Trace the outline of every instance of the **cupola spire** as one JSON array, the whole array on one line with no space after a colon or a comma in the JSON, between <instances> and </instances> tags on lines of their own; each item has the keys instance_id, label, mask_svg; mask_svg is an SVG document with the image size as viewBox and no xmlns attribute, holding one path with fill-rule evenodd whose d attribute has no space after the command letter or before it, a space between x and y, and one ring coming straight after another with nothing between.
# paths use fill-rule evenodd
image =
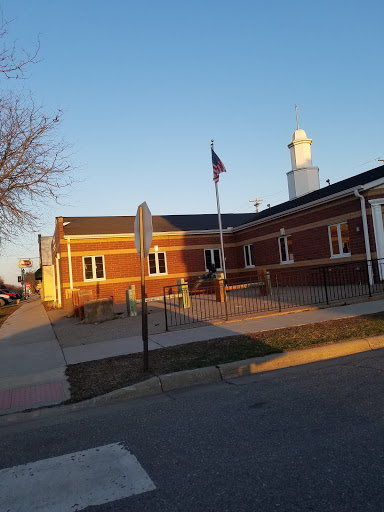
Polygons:
<instances>
[{"instance_id":1,"label":"cupola spire","mask_svg":"<svg viewBox=\"0 0 384 512\"><path fill-rule=\"evenodd\" d=\"M296 118L297 124L297 130L299 130L299 127L298 114L297 104L295 103Z\"/></svg>"},{"instance_id":2,"label":"cupola spire","mask_svg":"<svg viewBox=\"0 0 384 512\"><path fill-rule=\"evenodd\" d=\"M290 151L292 170L287 173L289 195L289 199L293 199L318 189L320 188L319 177L319 168L312 165L311 146L313 141L307 137L306 132L299 127L299 122L298 118L297 105L295 105L297 128L292 136L292 140L288 147Z\"/></svg>"}]
</instances>

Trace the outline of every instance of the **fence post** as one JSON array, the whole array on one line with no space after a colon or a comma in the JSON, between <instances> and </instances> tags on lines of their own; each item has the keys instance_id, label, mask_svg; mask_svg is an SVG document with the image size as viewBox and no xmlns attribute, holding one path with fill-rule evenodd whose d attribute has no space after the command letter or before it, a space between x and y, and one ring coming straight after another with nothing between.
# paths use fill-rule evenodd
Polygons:
<instances>
[{"instance_id":1,"label":"fence post","mask_svg":"<svg viewBox=\"0 0 384 512\"><path fill-rule=\"evenodd\" d=\"M329 305L329 300L327 287L326 278L326 269L324 266L322 269L323 277L323 279L325 291L326 301L327 305Z\"/></svg>"},{"instance_id":2,"label":"fence post","mask_svg":"<svg viewBox=\"0 0 384 512\"><path fill-rule=\"evenodd\" d=\"M166 287L163 287L163 291L164 305L165 319L165 323L166 331L169 331L168 324L167 311L166 294Z\"/></svg>"},{"instance_id":3,"label":"fence post","mask_svg":"<svg viewBox=\"0 0 384 512\"><path fill-rule=\"evenodd\" d=\"M279 310L280 313L281 311L281 306L279 290L278 276L276 273L276 285L277 295Z\"/></svg>"},{"instance_id":4,"label":"fence post","mask_svg":"<svg viewBox=\"0 0 384 512\"><path fill-rule=\"evenodd\" d=\"M222 279L223 292L225 307L226 320L227 322L229 318L228 313L227 293L226 290L226 279Z\"/></svg>"},{"instance_id":5,"label":"fence post","mask_svg":"<svg viewBox=\"0 0 384 512\"><path fill-rule=\"evenodd\" d=\"M372 297L371 284L371 279L373 282L372 276L372 272L371 261L366 261L367 268L368 284L369 297Z\"/></svg>"}]
</instances>

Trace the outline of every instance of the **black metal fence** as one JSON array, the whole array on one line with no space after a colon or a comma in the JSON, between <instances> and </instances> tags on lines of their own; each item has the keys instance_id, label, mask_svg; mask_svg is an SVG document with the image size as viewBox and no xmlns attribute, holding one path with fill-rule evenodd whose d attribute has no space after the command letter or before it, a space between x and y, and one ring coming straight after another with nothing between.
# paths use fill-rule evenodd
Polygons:
<instances>
[{"instance_id":1,"label":"black metal fence","mask_svg":"<svg viewBox=\"0 0 384 512\"><path fill-rule=\"evenodd\" d=\"M232 280L192 281L164 287L164 304L166 328L208 321L221 318L228 319L233 316L245 316L251 313L261 313L265 311L281 311L288 308L312 305L330 304L357 297L370 297L374 294L384 292L384 260L371 260L354 262L296 270L273 271L255 274L255 277L244 280Z\"/></svg>"}]
</instances>

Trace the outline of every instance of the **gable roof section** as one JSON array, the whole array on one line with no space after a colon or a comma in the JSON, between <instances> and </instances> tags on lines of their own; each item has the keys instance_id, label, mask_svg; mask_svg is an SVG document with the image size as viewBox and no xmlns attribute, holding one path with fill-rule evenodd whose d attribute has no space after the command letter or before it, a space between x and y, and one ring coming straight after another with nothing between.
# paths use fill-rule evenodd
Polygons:
<instances>
[{"instance_id":1,"label":"gable roof section","mask_svg":"<svg viewBox=\"0 0 384 512\"><path fill-rule=\"evenodd\" d=\"M333 196L352 189L384 178L384 165L381 166L322 188L294 199L290 200L257 213L221 214L223 229L231 227L239 229L242 225L247 225L286 213L297 208L303 207L329 199ZM72 236L134 234L134 216L107 216L105 217L67 217L63 218L65 236ZM218 231L218 221L217 214L193 214L189 215L178 215L152 216L153 231L157 233L166 232L185 232Z\"/></svg>"},{"instance_id":2,"label":"gable roof section","mask_svg":"<svg viewBox=\"0 0 384 512\"><path fill-rule=\"evenodd\" d=\"M65 236L123 234L134 233L134 216L112 216L110 217L64 217L63 220ZM217 214L192 214L190 215L178 215L156 216L152 216L153 231L157 233L168 232L201 231L218 230L218 219ZM230 227L236 227L255 220L256 214L249 213L245 214L221 214L223 229Z\"/></svg>"}]
</instances>

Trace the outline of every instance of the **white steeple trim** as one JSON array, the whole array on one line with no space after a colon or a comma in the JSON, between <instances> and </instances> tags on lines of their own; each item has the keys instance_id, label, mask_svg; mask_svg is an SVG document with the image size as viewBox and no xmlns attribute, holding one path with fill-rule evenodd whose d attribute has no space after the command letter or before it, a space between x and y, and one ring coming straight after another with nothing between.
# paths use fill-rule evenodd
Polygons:
<instances>
[{"instance_id":1,"label":"white steeple trim","mask_svg":"<svg viewBox=\"0 0 384 512\"><path fill-rule=\"evenodd\" d=\"M308 138L304 130L299 128L292 134L292 141L288 146L290 151L292 170L287 173L289 195L289 199L293 199L300 196L318 189L320 188L319 177L319 171L318 167L313 167L312 162L311 149L310 147L313 141Z\"/></svg>"}]
</instances>

